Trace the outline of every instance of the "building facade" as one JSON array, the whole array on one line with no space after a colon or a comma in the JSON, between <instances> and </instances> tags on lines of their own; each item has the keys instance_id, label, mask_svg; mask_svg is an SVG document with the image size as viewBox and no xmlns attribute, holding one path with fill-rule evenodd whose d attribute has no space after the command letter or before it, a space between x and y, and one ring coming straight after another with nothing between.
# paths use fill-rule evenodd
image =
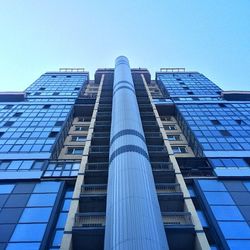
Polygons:
<instances>
[{"instance_id":1,"label":"building facade","mask_svg":"<svg viewBox=\"0 0 250 250\"><path fill-rule=\"evenodd\" d=\"M96 70L94 80L89 80L89 74L82 69L63 69L57 72L49 72L44 74L23 92L9 93L0 93L0 249L31 249L93 250L110 249L250 249L250 92L224 91L199 72L188 72L181 68L164 68L157 72L154 81L147 69L137 68L131 69L127 58L122 56L116 59L114 68Z\"/></svg>"}]
</instances>

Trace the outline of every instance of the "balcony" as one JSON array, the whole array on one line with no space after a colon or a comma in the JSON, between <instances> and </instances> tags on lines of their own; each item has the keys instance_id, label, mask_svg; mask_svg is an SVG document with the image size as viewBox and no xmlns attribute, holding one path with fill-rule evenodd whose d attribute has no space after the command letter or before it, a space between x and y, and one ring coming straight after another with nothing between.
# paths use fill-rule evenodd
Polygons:
<instances>
[{"instance_id":1,"label":"balcony","mask_svg":"<svg viewBox=\"0 0 250 250\"><path fill-rule=\"evenodd\" d=\"M103 250L104 246L105 219L105 213L78 213L75 217L75 224L73 228L73 250L80 250L84 248L84 250ZM168 241L169 247L171 250L190 249L195 249L195 235L194 226L193 226L190 213L184 212L171 212L167 213L163 213L162 217L165 230Z\"/></svg>"}]
</instances>

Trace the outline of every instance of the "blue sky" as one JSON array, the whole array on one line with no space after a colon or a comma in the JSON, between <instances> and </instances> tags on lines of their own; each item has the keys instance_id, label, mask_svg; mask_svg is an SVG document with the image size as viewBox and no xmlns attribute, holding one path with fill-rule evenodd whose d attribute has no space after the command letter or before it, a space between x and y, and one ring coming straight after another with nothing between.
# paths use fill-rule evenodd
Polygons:
<instances>
[{"instance_id":1,"label":"blue sky","mask_svg":"<svg viewBox=\"0 0 250 250\"><path fill-rule=\"evenodd\" d=\"M90 72L91 79L97 67L113 67L115 58L122 54L128 57L132 67L147 67L153 75L161 67L184 67L188 70L195 70L201 72L225 90L235 89L244 90L250 90L250 0L211 0L207 1L195 0L132 0L121 1L115 0L66 0L2 0L0 8L0 90L23 90L43 73L47 71L56 70L61 67L83 67Z\"/></svg>"}]
</instances>

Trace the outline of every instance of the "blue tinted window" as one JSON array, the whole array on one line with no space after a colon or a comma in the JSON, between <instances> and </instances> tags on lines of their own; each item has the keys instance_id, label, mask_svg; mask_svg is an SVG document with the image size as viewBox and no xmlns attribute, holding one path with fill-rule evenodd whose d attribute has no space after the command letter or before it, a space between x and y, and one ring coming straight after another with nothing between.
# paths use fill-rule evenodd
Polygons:
<instances>
[{"instance_id":1,"label":"blue tinted window","mask_svg":"<svg viewBox=\"0 0 250 250\"><path fill-rule=\"evenodd\" d=\"M246 187L249 192L250 190L250 182L249 181L245 181L243 182Z\"/></svg>"},{"instance_id":2,"label":"blue tinted window","mask_svg":"<svg viewBox=\"0 0 250 250\"><path fill-rule=\"evenodd\" d=\"M201 187L203 191L226 191L226 189L224 185L220 182L216 180L200 180L198 181L200 185L200 187Z\"/></svg>"},{"instance_id":3,"label":"blue tinted window","mask_svg":"<svg viewBox=\"0 0 250 250\"><path fill-rule=\"evenodd\" d=\"M20 249L27 250L39 250L40 246L40 243L9 243L7 246L6 250L22 250Z\"/></svg>"},{"instance_id":4,"label":"blue tinted window","mask_svg":"<svg viewBox=\"0 0 250 250\"><path fill-rule=\"evenodd\" d=\"M15 229L10 241L12 242L15 241L25 242L26 241L41 241L43 237L46 228L46 224L18 224Z\"/></svg>"},{"instance_id":5,"label":"blue tinted window","mask_svg":"<svg viewBox=\"0 0 250 250\"><path fill-rule=\"evenodd\" d=\"M198 216L200 220L202 226L204 227L208 227L208 224L206 219L202 211L197 211Z\"/></svg>"},{"instance_id":6,"label":"blue tinted window","mask_svg":"<svg viewBox=\"0 0 250 250\"><path fill-rule=\"evenodd\" d=\"M210 205L234 205L234 202L231 197L227 192L204 192L205 196L207 200Z\"/></svg>"},{"instance_id":7,"label":"blue tinted window","mask_svg":"<svg viewBox=\"0 0 250 250\"><path fill-rule=\"evenodd\" d=\"M65 213L60 213L56 227L57 228L64 228L65 224L66 224L67 216L69 214Z\"/></svg>"},{"instance_id":8,"label":"blue tinted window","mask_svg":"<svg viewBox=\"0 0 250 250\"><path fill-rule=\"evenodd\" d=\"M250 237L250 229L247 223L245 222L233 222L229 221L231 222L219 222L219 225L225 238L228 239L249 239Z\"/></svg>"},{"instance_id":9,"label":"blue tinted window","mask_svg":"<svg viewBox=\"0 0 250 250\"><path fill-rule=\"evenodd\" d=\"M0 193L3 194L11 193L15 185L0 185Z\"/></svg>"},{"instance_id":10,"label":"blue tinted window","mask_svg":"<svg viewBox=\"0 0 250 250\"><path fill-rule=\"evenodd\" d=\"M56 196L56 194L32 194L28 202L27 206L32 206L30 207L37 206L53 206L55 202Z\"/></svg>"},{"instance_id":11,"label":"blue tinted window","mask_svg":"<svg viewBox=\"0 0 250 250\"><path fill-rule=\"evenodd\" d=\"M53 242L53 246L58 246L59 247L60 246L63 235L63 230L57 230L55 234Z\"/></svg>"},{"instance_id":12,"label":"blue tinted window","mask_svg":"<svg viewBox=\"0 0 250 250\"><path fill-rule=\"evenodd\" d=\"M213 210L214 215L217 220L225 220L240 221L244 221L244 219L238 208L235 206L211 206L212 212Z\"/></svg>"},{"instance_id":13,"label":"blue tinted window","mask_svg":"<svg viewBox=\"0 0 250 250\"><path fill-rule=\"evenodd\" d=\"M20 222L24 223L27 222L48 222L52 209L53 208L25 208L21 217Z\"/></svg>"},{"instance_id":14,"label":"blue tinted window","mask_svg":"<svg viewBox=\"0 0 250 250\"><path fill-rule=\"evenodd\" d=\"M42 182L37 184L34 190L34 193L41 193L54 192L58 192L60 186L60 182Z\"/></svg>"},{"instance_id":15,"label":"blue tinted window","mask_svg":"<svg viewBox=\"0 0 250 250\"><path fill-rule=\"evenodd\" d=\"M250 248L250 240L227 240L228 245L230 249L231 250L249 250Z\"/></svg>"},{"instance_id":16,"label":"blue tinted window","mask_svg":"<svg viewBox=\"0 0 250 250\"><path fill-rule=\"evenodd\" d=\"M70 206L71 202L71 200L70 199L66 199L64 202L62 211L69 211Z\"/></svg>"}]
</instances>

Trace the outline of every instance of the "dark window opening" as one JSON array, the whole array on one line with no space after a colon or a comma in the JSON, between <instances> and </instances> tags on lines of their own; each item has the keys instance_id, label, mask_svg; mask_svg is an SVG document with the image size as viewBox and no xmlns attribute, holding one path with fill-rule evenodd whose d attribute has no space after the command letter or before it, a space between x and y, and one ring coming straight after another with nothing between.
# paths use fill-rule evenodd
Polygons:
<instances>
[{"instance_id":1,"label":"dark window opening","mask_svg":"<svg viewBox=\"0 0 250 250\"><path fill-rule=\"evenodd\" d=\"M69 75L65 76L68 78L71 78L71 76Z\"/></svg>"},{"instance_id":2,"label":"dark window opening","mask_svg":"<svg viewBox=\"0 0 250 250\"><path fill-rule=\"evenodd\" d=\"M56 76L54 75L50 76L53 78L56 78Z\"/></svg>"},{"instance_id":3,"label":"dark window opening","mask_svg":"<svg viewBox=\"0 0 250 250\"><path fill-rule=\"evenodd\" d=\"M48 104L46 105L45 106L44 104L43 109L48 109L52 106Z\"/></svg>"},{"instance_id":4,"label":"dark window opening","mask_svg":"<svg viewBox=\"0 0 250 250\"><path fill-rule=\"evenodd\" d=\"M180 85L185 85L185 83L183 82L179 82Z\"/></svg>"},{"instance_id":5,"label":"dark window opening","mask_svg":"<svg viewBox=\"0 0 250 250\"><path fill-rule=\"evenodd\" d=\"M15 105L7 105L2 109L10 109Z\"/></svg>"},{"instance_id":6,"label":"dark window opening","mask_svg":"<svg viewBox=\"0 0 250 250\"><path fill-rule=\"evenodd\" d=\"M224 107L222 108L226 107L226 105L222 103L217 104L221 107Z\"/></svg>"},{"instance_id":7,"label":"dark window opening","mask_svg":"<svg viewBox=\"0 0 250 250\"><path fill-rule=\"evenodd\" d=\"M34 95L39 96L37 95L41 95L41 92L35 92Z\"/></svg>"},{"instance_id":8,"label":"dark window opening","mask_svg":"<svg viewBox=\"0 0 250 250\"><path fill-rule=\"evenodd\" d=\"M8 121L4 123L6 124L2 125L5 127L9 127L13 125L15 123L12 121Z\"/></svg>"},{"instance_id":9,"label":"dark window opening","mask_svg":"<svg viewBox=\"0 0 250 250\"><path fill-rule=\"evenodd\" d=\"M216 120L211 120L212 124L215 125L221 125L220 121Z\"/></svg>"},{"instance_id":10,"label":"dark window opening","mask_svg":"<svg viewBox=\"0 0 250 250\"><path fill-rule=\"evenodd\" d=\"M186 147L184 146L172 146L172 149L174 153L187 153Z\"/></svg>"},{"instance_id":11,"label":"dark window opening","mask_svg":"<svg viewBox=\"0 0 250 250\"><path fill-rule=\"evenodd\" d=\"M68 154L77 155L82 155L84 147L83 149L83 147L80 147L76 148L68 148L67 154L68 152Z\"/></svg>"},{"instance_id":12,"label":"dark window opening","mask_svg":"<svg viewBox=\"0 0 250 250\"><path fill-rule=\"evenodd\" d=\"M57 136L58 132L54 131L50 132L50 133L48 137L51 138L55 138Z\"/></svg>"},{"instance_id":13,"label":"dark window opening","mask_svg":"<svg viewBox=\"0 0 250 250\"><path fill-rule=\"evenodd\" d=\"M53 96L58 96L60 93L59 92L55 92L54 91Z\"/></svg>"},{"instance_id":14,"label":"dark window opening","mask_svg":"<svg viewBox=\"0 0 250 250\"><path fill-rule=\"evenodd\" d=\"M57 121L55 124L55 126L62 126L64 122L65 121Z\"/></svg>"},{"instance_id":15,"label":"dark window opening","mask_svg":"<svg viewBox=\"0 0 250 250\"><path fill-rule=\"evenodd\" d=\"M80 87L75 87L74 90L80 90Z\"/></svg>"},{"instance_id":16,"label":"dark window opening","mask_svg":"<svg viewBox=\"0 0 250 250\"><path fill-rule=\"evenodd\" d=\"M12 116L15 117L20 117L22 114L22 112L17 112Z\"/></svg>"},{"instance_id":17,"label":"dark window opening","mask_svg":"<svg viewBox=\"0 0 250 250\"><path fill-rule=\"evenodd\" d=\"M169 141L180 141L181 140L180 135L167 135Z\"/></svg>"},{"instance_id":18,"label":"dark window opening","mask_svg":"<svg viewBox=\"0 0 250 250\"><path fill-rule=\"evenodd\" d=\"M75 129L75 131L87 131L88 130L88 126L76 126Z\"/></svg>"},{"instance_id":19,"label":"dark window opening","mask_svg":"<svg viewBox=\"0 0 250 250\"><path fill-rule=\"evenodd\" d=\"M234 121L239 125L241 125L245 124L243 120L238 119Z\"/></svg>"},{"instance_id":20,"label":"dark window opening","mask_svg":"<svg viewBox=\"0 0 250 250\"><path fill-rule=\"evenodd\" d=\"M78 117L78 122L84 122L84 118L82 117Z\"/></svg>"},{"instance_id":21,"label":"dark window opening","mask_svg":"<svg viewBox=\"0 0 250 250\"><path fill-rule=\"evenodd\" d=\"M177 81L181 81L181 78L176 78Z\"/></svg>"},{"instance_id":22,"label":"dark window opening","mask_svg":"<svg viewBox=\"0 0 250 250\"><path fill-rule=\"evenodd\" d=\"M222 135L225 136L231 136L230 132L226 130L219 130Z\"/></svg>"},{"instance_id":23,"label":"dark window opening","mask_svg":"<svg viewBox=\"0 0 250 250\"><path fill-rule=\"evenodd\" d=\"M47 88L43 87L40 87L39 90L45 90Z\"/></svg>"},{"instance_id":24,"label":"dark window opening","mask_svg":"<svg viewBox=\"0 0 250 250\"><path fill-rule=\"evenodd\" d=\"M4 134L4 132L0 132L0 139Z\"/></svg>"},{"instance_id":25,"label":"dark window opening","mask_svg":"<svg viewBox=\"0 0 250 250\"><path fill-rule=\"evenodd\" d=\"M176 130L176 129L175 125L164 125L164 129L167 130Z\"/></svg>"},{"instance_id":26,"label":"dark window opening","mask_svg":"<svg viewBox=\"0 0 250 250\"><path fill-rule=\"evenodd\" d=\"M187 94L191 95L195 95L194 94L192 91L188 91Z\"/></svg>"},{"instance_id":27,"label":"dark window opening","mask_svg":"<svg viewBox=\"0 0 250 250\"><path fill-rule=\"evenodd\" d=\"M85 136L72 136L72 141L75 142L81 142L85 141L87 137Z\"/></svg>"}]
</instances>

